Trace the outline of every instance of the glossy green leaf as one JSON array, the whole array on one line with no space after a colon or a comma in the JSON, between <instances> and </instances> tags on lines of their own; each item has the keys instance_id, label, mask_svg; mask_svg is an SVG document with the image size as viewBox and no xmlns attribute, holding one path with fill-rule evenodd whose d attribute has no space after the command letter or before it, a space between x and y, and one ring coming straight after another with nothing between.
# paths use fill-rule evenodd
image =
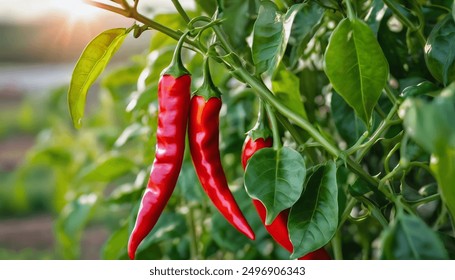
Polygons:
<instances>
[{"instance_id":1,"label":"glossy green leaf","mask_svg":"<svg viewBox=\"0 0 455 280\"><path fill-rule=\"evenodd\" d=\"M83 170L81 172L81 176L84 181L89 182L109 182L113 180L134 170L135 164L132 160L126 157L120 156L113 156L109 155L101 158L98 162L88 166Z\"/></svg>"},{"instance_id":2,"label":"glossy green leaf","mask_svg":"<svg viewBox=\"0 0 455 280\"><path fill-rule=\"evenodd\" d=\"M284 65L281 63L278 68L275 72L272 78L272 89L275 95L290 109L295 113L307 119L307 116L304 108L302 99L300 95L300 79L296 76L290 71L286 69Z\"/></svg>"},{"instance_id":3,"label":"glossy green leaf","mask_svg":"<svg viewBox=\"0 0 455 280\"><path fill-rule=\"evenodd\" d=\"M285 147L278 150L271 148L264 148L255 153L250 159L247 165L244 178L246 190L250 197L261 201L267 209L266 218L266 224L271 224L280 212L291 207L299 198L302 192L306 173L305 163L303 158L299 153L292 149Z\"/></svg>"},{"instance_id":4,"label":"glossy green leaf","mask_svg":"<svg viewBox=\"0 0 455 280\"><path fill-rule=\"evenodd\" d=\"M371 118L372 112L379 98L388 78L388 64L376 39L370 28L364 23L357 19L350 20L345 18L339 24L331 36L330 41L325 54L325 71L334 88L355 111L357 115L364 123L368 125Z\"/></svg>"},{"instance_id":5,"label":"glossy green leaf","mask_svg":"<svg viewBox=\"0 0 455 280\"><path fill-rule=\"evenodd\" d=\"M279 11L277 5L271 1L267 0L261 2L261 6L259 10L258 17L254 25L252 51L253 61L256 67L256 73L259 74L265 73L269 74L273 73L283 56L290 36L292 24L297 13L303 6L302 4L293 5L286 14L283 14Z\"/></svg>"},{"instance_id":6,"label":"glossy green leaf","mask_svg":"<svg viewBox=\"0 0 455 280\"><path fill-rule=\"evenodd\" d=\"M435 91L439 90L439 88L434 84L428 81L424 81L416 85L409 86L404 89L403 90L401 94L404 98L413 97L429 94Z\"/></svg>"},{"instance_id":7,"label":"glossy green leaf","mask_svg":"<svg viewBox=\"0 0 455 280\"><path fill-rule=\"evenodd\" d=\"M397 214L396 218L389 228L384 233L382 237L381 256L382 259L397 260L433 260L448 259L448 254L437 234L430 228L419 218L417 216L405 214L402 211Z\"/></svg>"},{"instance_id":8,"label":"glossy green leaf","mask_svg":"<svg viewBox=\"0 0 455 280\"><path fill-rule=\"evenodd\" d=\"M74 126L78 128L81 127L84 111L87 93L89 89L98 77L101 74L112 57L121 45L127 34L125 28L118 28L105 31L97 36L86 46L73 71L68 96L69 107Z\"/></svg>"},{"instance_id":9,"label":"glossy green leaf","mask_svg":"<svg viewBox=\"0 0 455 280\"><path fill-rule=\"evenodd\" d=\"M305 191L295 205L291 208L288 222L289 236L294 248L291 258L297 258L307 254L320 248L329 242L335 234L338 224L338 191L336 173L336 166L335 162L331 161L325 165L318 168L310 177L306 185Z\"/></svg>"},{"instance_id":10,"label":"glossy green leaf","mask_svg":"<svg viewBox=\"0 0 455 280\"><path fill-rule=\"evenodd\" d=\"M449 14L433 28L427 40L425 47L425 59L427 66L434 78L447 85L453 81L455 81L455 21L451 15Z\"/></svg>"}]
</instances>

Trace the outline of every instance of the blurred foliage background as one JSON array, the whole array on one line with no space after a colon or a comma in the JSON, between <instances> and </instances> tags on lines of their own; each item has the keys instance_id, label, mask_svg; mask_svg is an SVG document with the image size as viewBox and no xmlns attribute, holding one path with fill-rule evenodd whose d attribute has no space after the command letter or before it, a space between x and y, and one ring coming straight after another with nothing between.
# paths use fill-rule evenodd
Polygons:
<instances>
[{"instance_id":1,"label":"blurred foliage background","mask_svg":"<svg viewBox=\"0 0 455 280\"><path fill-rule=\"evenodd\" d=\"M97 34L109 28L130 26L133 22L105 12L95 13L93 17L74 18L54 6L58 1L47 0L41 4L50 6L48 10L29 18L27 12L7 17L0 24L0 84L0 259L126 259L126 243L134 221L130 213L135 213L149 173L154 154L157 109L156 94L159 74L169 62L176 42L160 34L146 32L138 39L128 38L96 85L90 90L83 128L77 131L72 126L67 105L67 91L72 69L84 46ZM254 96L239 84L234 91L224 97L224 107L221 114L221 149L225 170L235 195L256 233L256 241L252 242L235 231L213 207L199 185L188 153L179 180L173 196L154 231L139 249L138 259L223 259L288 258L288 253L273 243L263 227L243 188L240 154L245 132L251 128L256 112ZM194 88L201 84L202 56L192 56L188 51L184 60L192 74ZM157 21L172 28L185 28L180 17L172 11L158 16ZM214 81L222 89L228 88L225 69L213 64ZM74 9L81 8L78 0L71 0ZM192 5L192 1L183 1L184 5Z\"/></svg>"}]
</instances>

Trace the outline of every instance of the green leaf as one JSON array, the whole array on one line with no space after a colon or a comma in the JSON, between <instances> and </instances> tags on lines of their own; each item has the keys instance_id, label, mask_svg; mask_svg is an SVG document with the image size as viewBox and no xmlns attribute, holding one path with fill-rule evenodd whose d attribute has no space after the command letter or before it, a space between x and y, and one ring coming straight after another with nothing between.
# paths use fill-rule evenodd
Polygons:
<instances>
[{"instance_id":1,"label":"green leaf","mask_svg":"<svg viewBox=\"0 0 455 280\"><path fill-rule=\"evenodd\" d=\"M286 147L276 150L269 148L264 148L255 153L250 159L246 168L245 175L245 187L247 192L251 198L259 200L263 203L267 211L266 216L266 224L271 224L280 212L291 207L299 198L303 190L303 186L306 174L305 162L302 156L294 150Z\"/></svg>"},{"instance_id":2,"label":"green leaf","mask_svg":"<svg viewBox=\"0 0 455 280\"><path fill-rule=\"evenodd\" d=\"M126 223L113 233L106 242L102 249L102 253L103 259L110 260L123 259L127 259L127 246L124 245L128 243L129 236L128 223Z\"/></svg>"},{"instance_id":3,"label":"green leaf","mask_svg":"<svg viewBox=\"0 0 455 280\"><path fill-rule=\"evenodd\" d=\"M431 159L430 167L434 174L438 183L439 188L441 192L441 196L449 211L453 219L455 219L455 158L455 147L447 147L446 151L441 153L437 155L433 155Z\"/></svg>"},{"instance_id":4,"label":"green leaf","mask_svg":"<svg viewBox=\"0 0 455 280\"><path fill-rule=\"evenodd\" d=\"M449 14L433 28L427 40L425 47L425 61L429 70L434 77L445 85L447 85L453 81L455 81L455 21L451 15Z\"/></svg>"},{"instance_id":5,"label":"green leaf","mask_svg":"<svg viewBox=\"0 0 455 280\"><path fill-rule=\"evenodd\" d=\"M367 18L365 18L366 23L368 24L375 34L377 34L379 29L380 24L380 20L377 18L383 13L384 5L385 5L383 1L381 0L373 0L371 6L371 7L368 13Z\"/></svg>"},{"instance_id":6,"label":"green leaf","mask_svg":"<svg viewBox=\"0 0 455 280\"><path fill-rule=\"evenodd\" d=\"M403 89L403 90L401 94L404 98L420 96L421 95L426 95L438 90L440 89L434 84L428 81L424 81L416 85L409 86Z\"/></svg>"},{"instance_id":7,"label":"green leaf","mask_svg":"<svg viewBox=\"0 0 455 280\"><path fill-rule=\"evenodd\" d=\"M452 216L455 217L455 192L453 187L455 183L455 128L452 121L455 120L455 81L450 86L441 91L440 95L431 102L426 102L417 98L409 98L401 105L399 113L400 117L404 119L403 125L406 131L416 143L420 145L425 151L432 154L432 160L430 166L433 171L441 191L442 199L446 204Z\"/></svg>"},{"instance_id":8,"label":"green leaf","mask_svg":"<svg viewBox=\"0 0 455 280\"><path fill-rule=\"evenodd\" d=\"M430 228L419 218L417 216L405 214L401 210L398 214L395 221L391 224L390 228L385 231L382 237L381 259L398 260L431 260L448 259L448 254L437 234Z\"/></svg>"},{"instance_id":9,"label":"green leaf","mask_svg":"<svg viewBox=\"0 0 455 280\"><path fill-rule=\"evenodd\" d=\"M298 62L298 60L303 54L306 48L308 43L321 24L323 19L324 11L320 6L313 2L305 3L296 15L293 23L291 33L291 37L288 44L293 46L291 50L290 59L291 63L290 66L295 67Z\"/></svg>"},{"instance_id":10,"label":"green leaf","mask_svg":"<svg viewBox=\"0 0 455 280\"><path fill-rule=\"evenodd\" d=\"M371 118L372 112L379 98L388 78L388 64L380 47L371 29L363 22L357 19L350 20L345 18L339 24L332 34L330 41L325 54L325 71L333 87L354 110L359 118L368 126Z\"/></svg>"},{"instance_id":11,"label":"green leaf","mask_svg":"<svg viewBox=\"0 0 455 280\"><path fill-rule=\"evenodd\" d=\"M303 6L303 4L299 4L291 6L287 13L283 15L278 9L275 3L268 1L261 1L261 6L259 10L258 17L254 25L252 51L253 61L256 67L256 73L259 74L266 73L270 75L275 69L277 67L283 56L290 36L292 24L297 13Z\"/></svg>"},{"instance_id":12,"label":"green leaf","mask_svg":"<svg viewBox=\"0 0 455 280\"><path fill-rule=\"evenodd\" d=\"M103 79L101 83L103 87L107 88L114 98L116 100L122 100L132 92L136 89L137 81L140 74L142 70L143 66L135 64L120 68L113 71Z\"/></svg>"},{"instance_id":13,"label":"green leaf","mask_svg":"<svg viewBox=\"0 0 455 280\"><path fill-rule=\"evenodd\" d=\"M68 98L70 113L75 127L80 128L85 106L87 92L96 79L101 74L112 57L121 45L127 34L125 28L118 28L105 31L97 36L86 46L74 69L68 93Z\"/></svg>"},{"instance_id":14,"label":"green leaf","mask_svg":"<svg viewBox=\"0 0 455 280\"><path fill-rule=\"evenodd\" d=\"M168 212L164 211L161 215L153 229L147 236L138 248L136 259L148 259L150 254L154 254L153 252L155 247L157 243L164 242L172 242L173 239L180 240L188 233L188 229L186 223L185 217L181 214L177 213Z\"/></svg>"},{"instance_id":15,"label":"green leaf","mask_svg":"<svg viewBox=\"0 0 455 280\"><path fill-rule=\"evenodd\" d=\"M96 194L92 193L93 194L85 194L80 196L76 199L67 204L61 212L56 222L55 228L56 236L61 253L65 259L77 259L80 255L80 243L82 236L83 230L91 215L94 211L98 198Z\"/></svg>"},{"instance_id":16,"label":"green leaf","mask_svg":"<svg viewBox=\"0 0 455 280\"><path fill-rule=\"evenodd\" d=\"M285 105L295 113L301 116L307 120L307 117L300 94L300 79L291 72L287 70L283 64L281 63L272 78L272 89L275 94L283 103Z\"/></svg>"},{"instance_id":17,"label":"green leaf","mask_svg":"<svg viewBox=\"0 0 455 280\"><path fill-rule=\"evenodd\" d=\"M223 1L224 3L222 9L222 11L219 15L219 17L224 19L222 26L224 30L228 35L230 41L234 48L239 49L243 49L247 46L246 39L251 32L254 18L257 11L258 4L256 0L231 0L227 1Z\"/></svg>"},{"instance_id":18,"label":"green leaf","mask_svg":"<svg viewBox=\"0 0 455 280\"><path fill-rule=\"evenodd\" d=\"M365 125L355 114L353 110L342 98L339 94L334 91L332 92L331 107L332 116L336 126L338 132L341 136L347 143L349 147L355 144L360 137L368 129Z\"/></svg>"},{"instance_id":19,"label":"green leaf","mask_svg":"<svg viewBox=\"0 0 455 280\"><path fill-rule=\"evenodd\" d=\"M119 177L128 173L134 169L136 165L132 160L123 156L110 155L103 157L98 161L88 166L83 170L81 172L81 176L84 181L89 182L110 182L115 179Z\"/></svg>"},{"instance_id":20,"label":"green leaf","mask_svg":"<svg viewBox=\"0 0 455 280\"><path fill-rule=\"evenodd\" d=\"M215 0L195 0L195 1L200 8L206 13L209 15L212 15L216 10L217 4Z\"/></svg>"},{"instance_id":21,"label":"green leaf","mask_svg":"<svg viewBox=\"0 0 455 280\"><path fill-rule=\"evenodd\" d=\"M288 222L289 235L294 248L291 258L298 258L322 247L330 241L336 232L338 224L338 192L335 162L331 161L325 165L320 167L313 173L309 179L304 192L301 197L291 209Z\"/></svg>"},{"instance_id":22,"label":"green leaf","mask_svg":"<svg viewBox=\"0 0 455 280\"><path fill-rule=\"evenodd\" d=\"M404 126L407 133L411 136L413 140L429 153L441 154L445 153L448 146L455 147L455 128L452 121L455 120L455 108L454 104L455 86L455 82L431 102L427 102L418 98L412 98L406 99L401 106L399 112L400 117L404 120Z\"/></svg>"}]
</instances>

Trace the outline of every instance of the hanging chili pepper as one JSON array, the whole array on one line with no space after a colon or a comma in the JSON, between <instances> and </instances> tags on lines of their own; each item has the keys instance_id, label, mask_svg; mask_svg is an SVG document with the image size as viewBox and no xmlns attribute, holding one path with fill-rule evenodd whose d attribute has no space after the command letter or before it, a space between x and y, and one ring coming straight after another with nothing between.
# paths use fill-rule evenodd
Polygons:
<instances>
[{"instance_id":1,"label":"hanging chili pepper","mask_svg":"<svg viewBox=\"0 0 455 280\"><path fill-rule=\"evenodd\" d=\"M208 57L204 62L204 81L202 85L194 94L190 103L190 110L188 127L189 145L194 166L199 179L204 190L221 214L238 230L249 238L254 239L255 235L242 213L233 196L229 188L221 162L219 148L219 114L222 104L220 91L214 86L210 76Z\"/></svg>"},{"instance_id":2,"label":"hanging chili pepper","mask_svg":"<svg viewBox=\"0 0 455 280\"><path fill-rule=\"evenodd\" d=\"M262 101L260 101L260 105L258 119L255 125L248 133L243 145L241 159L243 168L245 171L249 159L260 149L273 147L273 139L270 131L265 125L264 107ZM260 200L253 199L253 203L259 215L262 222L267 230L275 241L288 251L292 253L293 251L293 246L289 238L289 232L287 226L289 213L289 209L282 211L269 226L265 224L266 215L266 209ZM329 255L324 248L321 248L298 259L300 260L327 260L331 259Z\"/></svg>"},{"instance_id":3,"label":"hanging chili pepper","mask_svg":"<svg viewBox=\"0 0 455 280\"><path fill-rule=\"evenodd\" d=\"M183 161L190 97L191 76L182 63L180 54L185 34L181 38L178 43L171 63L169 67L163 71L158 86L158 126L156 134L156 147L155 156L146 190L142 198L135 225L129 239L128 248L128 254L130 259L134 259L137 248L142 241L149 233L153 228L167 203L175 187Z\"/></svg>"}]
</instances>

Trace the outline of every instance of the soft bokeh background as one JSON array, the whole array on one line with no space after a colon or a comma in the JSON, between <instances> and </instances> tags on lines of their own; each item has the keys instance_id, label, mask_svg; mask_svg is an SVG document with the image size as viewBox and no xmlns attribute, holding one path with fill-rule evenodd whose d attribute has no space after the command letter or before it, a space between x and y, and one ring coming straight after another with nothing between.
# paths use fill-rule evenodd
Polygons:
<instances>
[{"instance_id":1,"label":"soft bokeh background","mask_svg":"<svg viewBox=\"0 0 455 280\"><path fill-rule=\"evenodd\" d=\"M127 259L126 245L133 226L154 153L157 116L157 91L160 74L172 59L176 41L160 33L146 31L137 40L130 34L88 93L82 129L77 130L72 126L67 103L67 92L72 70L87 43L98 34L106 29L132 26L133 22L118 15L85 5L81 0L34 0L10 1L0 0L0 259ZM196 175L188 151L185 157L176 187L158 222L139 248L136 259L288 259L290 254L274 242L263 226L243 186L243 170L240 164L240 153L245 136L256 120L257 109L255 96L248 87L232 79L224 65L215 63L211 65L212 78L222 92L230 92L223 96L223 108L220 114L220 155L229 185L243 212L256 234L256 239L252 241L237 232L218 212L203 192ZM140 13L174 30L185 30L186 24L169 0L141 0L139 6ZM202 56L183 51L182 57L188 70L192 73L192 91L202 83ZM212 15L215 10L215 1L179 0L189 15ZM248 16L249 31L254 23L252 14Z\"/></svg>"},{"instance_id":2,"label":"soft bokeh background","mask_svg":"<svg viewBox=\"0 0 455 280\"><path fill-rule=\"evenodd\" d=\"M63 257L55 249L54 220L61 207L55 199L55 174L48 174L45 161L38 166L24 166L25 159L33 160L35 146L39 137L44 138L50 131L46 128L58 126L70 127L69 113L65 109L66 89L74 66L85 45L97 34L106 29L117 27L130 27L134 22L120 16L86 5L80 0L22 0L16 1L0 0L0 259L50 259ZM82 237L81 259L99 259L99 251L107 236L106 228L94 225L88 228ZM109 66L112 70L118 64L147 48L150 37L146 34L138 40L128 38ZM169 1L156 1L156 8L165 9L173 8Z\"/></svg>"}]
</instances>

